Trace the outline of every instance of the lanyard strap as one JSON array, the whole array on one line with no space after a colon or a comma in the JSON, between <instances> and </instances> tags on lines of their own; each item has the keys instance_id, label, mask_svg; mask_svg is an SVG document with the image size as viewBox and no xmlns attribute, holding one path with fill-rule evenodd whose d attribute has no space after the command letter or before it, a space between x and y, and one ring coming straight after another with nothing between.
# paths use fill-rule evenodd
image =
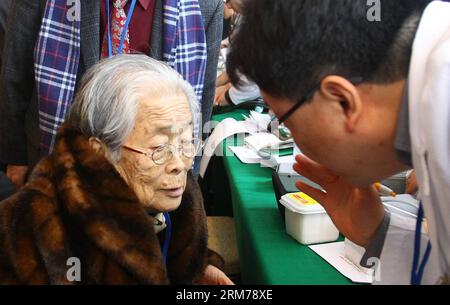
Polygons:
<instances>
[{"instance_id":1,"label":"lanyard strap","mask_svg":"<svg viewBox=\"0 0 450 305\"><path fill-rule=\"evenodd\" d=\"M170 216L168 212L165 212L164 215L166 222L167 227L166 230L166 235L163 247L163 254L164 264L167 265L167 255L169 247L171 237L171 233L172 227Z\"/></svg>"},{"instance_id":2,"label":"lanyard strap","mask_svg":"<svg viewBox=\"0 0 450 305\"><path fill-rule=\"evenodd\" d=\"M123 50L123 47L128 27L129 27L136 4L136 0L132 0L129 11L128 12L126 22L123 29L121 39L118 50L118 54L122 54ZM110 0L106 0L107 19L108 43L108 49L109 57L113 57L112 50L111 27L110 24Z\"/></svg>"},{"instance_id":3,"label":"lanyard strap","mask_svg":"<svg viewBox=\"0 0 450 305\"><path fill-rule=\"evenodd\" d=\"M424 213L422 203L420 203L420 207L418 213L416 226L415 237L414 254L412 271L411 278L411 285L420 285L422 280L424 270L429 258L432 246L430 241L429 241L423 258L421 262L420 261L421 236L422 222L424 217Z\"/></svg>"}]
</instances>

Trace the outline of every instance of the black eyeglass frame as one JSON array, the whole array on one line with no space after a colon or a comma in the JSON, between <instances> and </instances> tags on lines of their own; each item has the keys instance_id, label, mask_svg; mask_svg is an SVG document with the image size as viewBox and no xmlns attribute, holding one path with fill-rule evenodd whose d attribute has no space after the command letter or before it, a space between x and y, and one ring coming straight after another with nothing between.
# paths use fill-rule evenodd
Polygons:
<instances>
[{"instance_id":1,"label":"black eyeglass frame","mask_svg":"<svg viewBox=\"0 0 450 305\"><path fill-rule=\"evenodd\" d=\"M278 125L282 124L294 114L301 106L312 98L317 90L319 89L322 81L320 81L318 85L315 86L310 90L300 99L283 115L278 119ZM351 83L355 85L360 84L364 81L362 77L350 77L352 78L348 78L348 79ZM277 119L278 118L273 118L270 122L267 128L268 132L272 132L272 125Z\"/></svg>"}]
</instances>

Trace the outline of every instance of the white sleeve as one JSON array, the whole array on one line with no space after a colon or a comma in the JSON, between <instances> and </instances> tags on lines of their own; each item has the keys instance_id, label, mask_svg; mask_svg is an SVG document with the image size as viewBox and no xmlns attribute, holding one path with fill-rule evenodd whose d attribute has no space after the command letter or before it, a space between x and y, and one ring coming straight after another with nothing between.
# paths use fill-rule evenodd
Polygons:
<instances>
[{"instance_id":1,"label":"white sleeve","mask_svg":"<svg viewBox=\"0 0 450 305\"><path fill-rule=\"evenodd\" d=\"M237 105L244 102L249 101L255 100L261 97L260 89L259 88L255 83L250 81L244 76L242 76L241 79L241 86L238 88L234 87L234 86L229 89L229 94L230 98L233 103L233 104Z\"/></svg>"},{"instance_id":2,"label":"white sleeve","mask_svg":"<svg viewBox=\"0 0 450 305\"><path fill-rule=\"evenodd\" d=\"M395 284L406 285L410 284L414 252L415 231L416 225L416 219L407 217L392 213L382 252L380 258L380 271L377 284L388 285ZM425 269L422 284L435 284L437 281L436 274L438 274L436 261L432 254ZM425 233L422 233L420 262L422 260L429 238Z\"/></svg>"}]
</instances>

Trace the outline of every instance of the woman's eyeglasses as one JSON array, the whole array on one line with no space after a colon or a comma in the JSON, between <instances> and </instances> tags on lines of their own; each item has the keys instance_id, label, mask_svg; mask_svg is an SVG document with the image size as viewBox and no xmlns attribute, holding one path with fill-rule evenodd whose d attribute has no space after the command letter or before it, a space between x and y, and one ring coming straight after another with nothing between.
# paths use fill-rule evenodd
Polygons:
<instances>
[{"instance_id":1,"label":"woman's eyeglasses","mask_svg":"<svg viewBox=\"0 0 450 305\"><path fill-rule=\"evenodd\" d=\"M152 159L153 162L157 165L163 165L170 161L173 157L175 153L188 159L194 158L203 146L203 142L199 139L194 139L191 141L184 142L177 146L170 144L161 145L157 148L153 150L146 151L143 149L139 149L125 145L121 146L126 149L137 153L142 154Z\"/></svg>"}]
</instances>

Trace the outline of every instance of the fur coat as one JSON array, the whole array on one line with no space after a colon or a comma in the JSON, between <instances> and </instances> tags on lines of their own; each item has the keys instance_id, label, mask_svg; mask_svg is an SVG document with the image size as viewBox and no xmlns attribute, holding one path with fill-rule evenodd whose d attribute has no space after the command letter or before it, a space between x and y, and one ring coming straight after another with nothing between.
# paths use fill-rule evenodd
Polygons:
<instances>
[{"instance_id":1,"label":"fur coat","mask_svg":"<svg viewBox=\"0 0 450 305\"><path fill-rule=\"evenodd\" d=\"M202 197L198 185L190 174L180 207L171 213L172 225L172 234L167 261L167 269L163 261L160 239L164 239L165 233L157 235L153 227L154 218L148 215L132 191L107 159L91 150L86 138L67 126L63 126L59 133L53 153L38 164L25 187L10 198L0 203L0 283L5 284L195 284L201 277L206 265L210 263L220 267L216 256L207 250L207 226ZM67 260L72 257L78 258L81 266L81 282L71 282L66 275L71 267Z\"/></svg>"}]
</instances>

